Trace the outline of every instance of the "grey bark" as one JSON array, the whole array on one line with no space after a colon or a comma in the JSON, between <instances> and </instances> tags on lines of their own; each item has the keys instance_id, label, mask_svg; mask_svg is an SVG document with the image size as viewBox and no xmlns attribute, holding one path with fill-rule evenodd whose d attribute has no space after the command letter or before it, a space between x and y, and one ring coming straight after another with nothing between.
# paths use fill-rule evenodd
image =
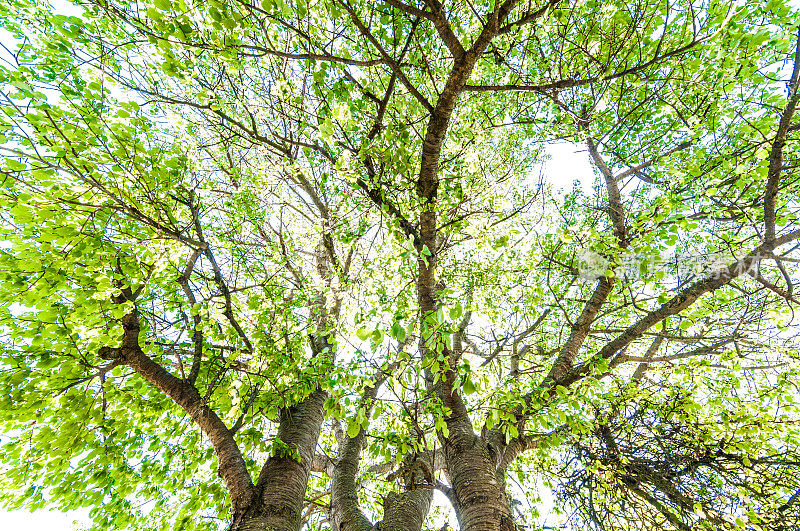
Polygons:
<instances>
[{"instance_id":1,"label":"grey bark","mask_svg":"<svg viewBox=\"0 0 800 531\"><path fill-rule=\"evenodd\" d=\"M357 475L359 470L361 452L364 446L366 433L362 428L355 436L351 437L345 433L341 433L337 459L328 467L331 480L331 506L330 511L333 531L369 531L373 529L384 531L417 531L421 530L429 510L433 495L432 485L416 485L413 481L405 483L409 490L399 493L391 492L383 501L383 520L374 525L359 508ZM381 370L375 378L375 384L364 391L362 403L369 413L378 390L392 369L391 367L385 371ZM432 454L428 456L420 456L419 460L425 460L429 476L435 456Z\"/></svg>"}]
</instances>

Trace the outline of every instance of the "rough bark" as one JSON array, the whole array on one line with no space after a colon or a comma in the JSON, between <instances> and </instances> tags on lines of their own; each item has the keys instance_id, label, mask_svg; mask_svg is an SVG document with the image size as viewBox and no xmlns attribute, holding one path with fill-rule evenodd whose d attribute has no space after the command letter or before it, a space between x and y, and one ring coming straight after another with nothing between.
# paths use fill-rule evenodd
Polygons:
<instances>
[{"instance_id":1,"label":"rough bark","mask_svg":"<svg viewBox=\"0 0 800 531\"><path fill-rule=\"evenodd\" d=\"M257 495L244 520L234 529L241 530L256 529L274 531L295 531L301 528L301 515L310 471L324 413L324 402L327 395L325 391L317 389L303 401L281 411L278 438L286 445L295 452L299 459L278 452L269 458L262 468L255 488Z\"/></svg>"},{"instance_id":2,"label":"rough bark","mask_svg":"<svg viewBox=\"0 0 800 531\"><path fill-rule=\"evenodd\" d=\"M332 467L331 475L331 516L333 531L368 531L372 529L373 525L360 509L358 499L358 487L356 477L359 469L360 455L364 440L365 434L363 429L353 438L344 433L340 436L344 439L340 442L338 456Z\"/></svg>"},{"instance_id":3,"label":"rough bark","mask_svg":"<svg viewBox=\"0 0 800 531\"><path fill-rule=\"evenodd\" d=\"M383 520L373 525L359 507L357 475L359 470L361 452L364 446L366 433L362 428L355 436L351 437L345 433L341 433L337 458L328 468L328 473L331 479L331 504L330 511L333 531L369 531L378 527L381 531L395 530L416 531L422 530L433 496L432 484L425 484L417 488L413 480L407 483L408 490L400 493L391 492L383 501ZM366 388L362 397L362 404L369 413L378 390L394 366L388 369L379 371L375 378L375 384ZM418 461L426 461L426 468L430 473L436 456L432 454L418 456ZM415 478L421 474L414 474Z\"/></svg>"},{"instance_id":4,"label":"rough bark","mask_svg":"<svg viewBox=\"0 0 800 531\"><path fill-rule=\"evenodd\" d=\"M383 519L379 524L380 531L418 531L422 529L432 501L433 495L432 488L423 487L399 493L389 493L384 501L383 508Z\"/></svg>"},{"instance_id":5,"label":"rough bark","mask_svg":"<svg viewBox=\"0 0 800 531\"><path fill-rule=\"evenodd\" d=\"M516 529L511 510L506 494L503 469L498 469L499 459L498 450L481 438L474 435L470 437L462 437L454 441L449 440L445 448L445 456L452 481L452 500L461 530L500 531L511 531Z\"/></svg>"}]
</instances>

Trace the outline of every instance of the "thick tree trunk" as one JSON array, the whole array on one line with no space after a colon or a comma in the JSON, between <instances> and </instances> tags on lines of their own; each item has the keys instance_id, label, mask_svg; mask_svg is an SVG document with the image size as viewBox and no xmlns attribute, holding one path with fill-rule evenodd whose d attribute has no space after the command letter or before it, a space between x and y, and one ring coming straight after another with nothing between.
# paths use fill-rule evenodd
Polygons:
<instances>
[{"instance_id":1,"label":"thick tree trunk","mask_svg":"<svg viewBox=\"0 0 800 531\"><path fill-rule=\"evenodd\" d=\"M460 526L462 531L512 531L516 529L506 491L503 471L497 469L498 459L497 451L488 443L478 436L472 435L464 437L450 438L445 448L445 457L452 484L452 500Z\"/></svg>"},{"instance_id":2,"label":"thick tree trunk","mask_svg":"<svg viewBox=\"0 0 800 531\"><path fill-rule=\"evenodd\" d=\"M267 460L261 471L255 488L256 495L244 517L232 526L233 531L298 531L302 525L301 516L312 462L324 414L324 402L327 396L325 391L318 389L301 402L281 411L278 438L295 453L299 460L290 455L282 455L277 452Z\"/></svg>"},{"instance_id":3,"label":"thick tree trunk","mask_svg":"<svg viewBox=\"0 0 800 531\"><path fill-rule=\"evenodd\" d=\"M433 488L417 488L417 489L399 493L389 493L384 502L383 506L384 514L379 526L380 531L417 531L422 529L432 501L433 495Z\"/></svg>"},{"instance_id":4,"label":"thick tree trunk","mask_svg":"<svg viewBox=\"0 0 800 531\"><path fill-rule=\"evenodd\" d=\"M333 464L330 474L331 480L331 518L333 531L369 531L373 529L373 525L362 512L359 506L357 491L358 487L356 480L360 461L360 454L365 434L362 429L355 437L350 437L343 432L340 437L344 439L340 442L337 459ZM374 396L375 392L367 393Z\"/></svg>"},{"instance_id":5,"label":"thick tree trunk","mask_svg":"<svg viewBox=\"0 0 800 531\"><path fill-rule=\"evenodd\" d=\"M423 529L425 520L429 511L433 496L432 486L427 485L400 493L390 492L383 501L383 519L374 526L364 514L359 506L355 476L357 469L358 458L353 459L352 453L348 455L342 455L335 465L331 480L331 515L333 531L371 531L375 529L382 531L418 531Z\"/></svg>"}]
</instances>

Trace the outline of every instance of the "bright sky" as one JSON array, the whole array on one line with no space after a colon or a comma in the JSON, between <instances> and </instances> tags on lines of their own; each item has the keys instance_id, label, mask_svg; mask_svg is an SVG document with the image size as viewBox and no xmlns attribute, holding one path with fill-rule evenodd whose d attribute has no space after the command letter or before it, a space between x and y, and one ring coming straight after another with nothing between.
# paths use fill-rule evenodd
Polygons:
<instances>
[{"instance_id":1,"label":"bright sky","mask_svg":"<svg viewBox=\"0 0 800 531\"><path fill-rule=\"evenodd\" d=\"M0 528L5 529L24 529L27 531L73 531L89 525L88 511L82 512L71 512L67 513L56 511L47 511L41 510L33 513L25 511L0 511Z\"/></svg>"}]
</instances>

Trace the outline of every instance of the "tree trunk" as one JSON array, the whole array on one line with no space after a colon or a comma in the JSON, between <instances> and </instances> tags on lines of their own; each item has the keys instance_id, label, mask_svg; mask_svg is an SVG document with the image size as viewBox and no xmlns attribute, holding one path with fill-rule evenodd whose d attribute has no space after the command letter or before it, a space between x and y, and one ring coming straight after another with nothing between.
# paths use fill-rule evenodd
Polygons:
<instances>
[{"instance_id":1,"label":"tree trunk","mask_svg":"<svg viewBox=\"0 0 800 531\"><path fill-rule=\"evenodd\" d=\"M449 439L445 449L445 456L452 484L452 500L460 526L461 531L512 531L516 529L506 491L503 471L497 468L498 458L497 451L488 443L479 437L473 435Z\"/></svg>"},{"instance_id":2,"label":"tree trunk","mask_svg":"<svg viewBox=\"0 0 800 531\"><path fill-rule=\"evenodd\" d=\"M387 495L383 505L384 514L379 526L380 531L413 531L423 529L425 519L428 513L433 496L433 489L428 487L397 493L392 492Z\"/></svg>"},{"instance_id":3,"label":"tree trunk","mask_svg":"<svg viewBox=\"0 0 800 531\"><path fill-rule=\"evenodd\" d=\"M418 461L422 466L413 467L411 473L406 482L406 491L400 493L390 492L383 501L383 520L374 526L359 507L357 476L366 433L363 429L353 437L341 432L337 458L328 469L331 480L331 501L330 514L333 531L370 531L377 528L383 531L418 531L422 529L433 497L433 484L426 484L414 489L415 481L431 483L434 455L416 457L429 462ZM363 401L369 413L372 409L372 402L377 395L378 390L391 370L387 371L380 370L376 376L374 385L364 390Z\"/></svg>"},{"instance_id":4,"label":"tree trunk","mask_svg":"<svg viewBox=\"0 0 800 531\"><path fill-rule=\"evenodd\" d=\"M327 395L325 391L318 389L301 402L281 411L278 438L294 452L299 460L289 455L283 455L278 451L269 458L261 470L256 486L256 496L248 511L240 522L235 522L231 530L240 531L298 531L302 525L301 517L310 470L324 414L324 402Z\"/></svg>"},{"instance_id":5,"label":"tree trunk","mask_svg":"<svg viewBox=\"0 0 800 531\"><path fill-rule=\"evenodd\" d=\"M356 477L359 469L360 455L365 433L363 429L353 438L342 432L337 458L332 467L330 475L331 479L331 519L333 531L369 531L373 529L373 525L360 509L358 498ZM374 389L367 393L374 397Z\"/></svg>"}]
</instances>

